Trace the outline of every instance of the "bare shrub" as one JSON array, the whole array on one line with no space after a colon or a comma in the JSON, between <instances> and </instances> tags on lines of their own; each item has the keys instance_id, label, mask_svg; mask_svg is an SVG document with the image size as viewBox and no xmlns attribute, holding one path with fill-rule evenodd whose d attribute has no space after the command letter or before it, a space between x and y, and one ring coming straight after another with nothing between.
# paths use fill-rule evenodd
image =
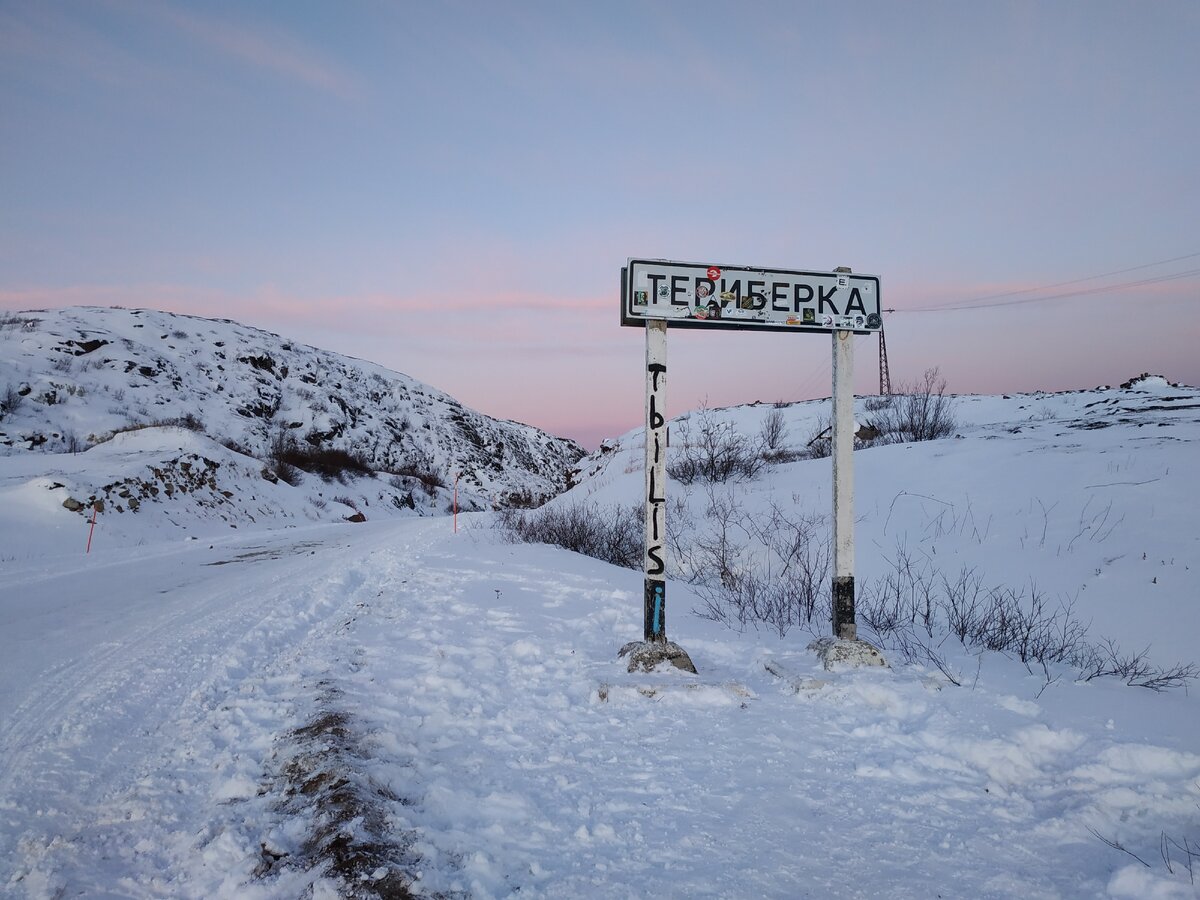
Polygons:
<instances>
[{"instance_id":1,"label":"bare shrub","mask_svg":"<svg viewBox=\"0 0 1200 900\"><path fill-rule=\"evenodd\" d=\"M867 411L876 412L890 408L894 401L893 394L870 396L865 399L864 404Z\"/></svg>"},{"instance_id":2,"label":"bare shrub","mask_svg":"<svg viewBox=\"0 0 1200 900\"><path fill-rule=\"evenodd\" d=\"M27 318L15 313L0 313L0 330L20 330L31 332L37 329L42 320L38 318Z\"/></svg>"},{"instance_id":3,"label":"bare shrub","mask_svg":"<svg viewBox=\"0 0 1200 900\"><path fill-rule=\"evenodd\" d=\"M298 444L290 433L280 430L273 436L268 449L268 458L277 477L292 486L297 486L300 482L301 478L292 462L293 455L298 451ZM246 449L230 441L225 445L238 452L247 453Z\"/></svg>"},{"instance_id":4,"label":"bare shrub","mask_svg":"<svg viewBox=\"0 0 1200 900\"><path fill-rule=\"evenodd\" d=\"M17 388L10 384L5 389L2 395L0 395L0 416L10 415L20 408L23 403L25 398L20 394Z\"/></svg>"},{"instance_id":5,"label":"bare shrub","mask_svg":"<svg viewBox=\"0 0 1200 900\"><path fill-rule=\"evenodd\" d=\"M879 580L863 583L855 613L868 628L885 640L894 635L916 648L911 633L922 632L927 640L944 633L954 637L964 646L1011 654L1026 664L1076 663L1087 655L1086 626L1074 616L1072 602L1054 604L1032 583L1027 590L1001 586L984 588L983 577L973 568L964 567L953 578L936 571L928 560L918 562L900 545L889 572Z\"/></svg>"},{"instance_id":6,"label":"bare shrub","mask_svg":"<svg viewBox=\"0 0 1200 900\"><path fill-rule=\"evenodd\" d=\"M815 618L823 619L828 607L830 557L826 516L787 517L777 505L765 519L737 517L738 507L728 498L710 505L708 517L713 526L710 535L697 541L698 555L691 560L701 578L697 593L705 604L699 616L739 627L766 625L783 637L793 626L811 626ZM740 532L760 551L754 557L747 553L744 541L733 539Z\"/></svg>"},{"instance_id":7,"label":"bare shrub","mask_svg":"<svg viewBox=\"0 0 1200 900\"><path fill-rule=\"evenodd\" d=\"M904 546L898 546L891 570L879 580L862 584L856 604L856 617L877 634L886 634L917 626L931 637L935 628L937 596L937 577L928 563L914 560Z\"/></svg>"},{"instance_id":8,"label":"bare shrub","mask_svg":"<svg viewBox=\"0 0 1200 900\"><path fill-rule=\"evenodd\" d=\"M515 543L542 543L556 546L627 568L638 568L642 565L643 535L642 510L635 506L602 506L598 504L577 503L569 506L557 505L530 511L506 509L498 513L497 526L508 540Z\"/></svg>"},{"instance_id":9,"label":"bare shrub","mask_svg":"<svg viewBox=\"0 0 1200 900\"><path fill-rule=\"evenodd\" d=\"M131 433L152 428L163 427L179 427L199 433L205 433L205 428L203 422L191 412L179 417L163 418L148 420L135 420L118 427L96 439L95 443L104 443L121 434ZM244 448L239 448L232 442L226 441L225 446L250 455ZM112 407L109 411L116 414L120 414L124 412L120 407Z\"/></svg>"},{"instance_id":10,"label":"bare shrub","mask_svg":"<svg viewBox=\"0 0 1200 900\"><path fill-rule=\"evenodd\" d=\"M519 490L504 493L499 497L498 506L506 508L531 509L539 507L552 498L552 495L535 492L525 487Z\"/></svg>"},{"instance_id":11,"label":"bare shrub","mask_svg":"<svg viewBox=\"0 0 1200 900\"><path fill-rule=\"evenodd\" d=\"M806 444L808 458L816 459L829 458L832 452L832 427L828 417L822 416L817 421L813 427Z\"/></svg>"},{"instance_id":12,"label":"bare shrub","mask_svg":"<svg viewBox=\"0 0 1200 900\"><path fill-rule=\"evenodd\" d=\"M437 469L431 456L425 451L417 448L408 451L403 461L397 466L390 470L390 474L401 476L419 481L427 494L431 497L435 495L438 489L448 487L445 478Z\"/></svg>"},{"instance_id":13,"label":"bare shrub","mask_svg":"<svg viewBox=\"0 0 1200 900\"><path fill-rule=\"evenodd\" d=\"M953 398L945 396L946 382L937 367L925 371L922 380L910 385L901 385L898 393L893 395L890 403L878 410L871 424L879 430L884 441L892 444L932 440L951 436L958 426L953 411Z\"/></svg>"},{"instance_id":14,"label":"bare shrub","mask_svg":"<svg viewBox=\"0 0 1200 900\"><path fill-rule=\"evenodd\" d=\"M773 464L791 462L808 457L804 450L786 446L788 428L781 412L781 404L776 404L766 416L761 424L758 441L762 458L766 463Z\"/></svg>"},{"instance_id":15,"label":"bare shrub","mask_svg":"<svg viewBox=\"0 0 1200 900\"><path fill-rule=\"evenodd\" d=\"M1180 878L1186 873L1189 884L1196 886L1197 869L1200 869L1200 840L1193 840L1185 835L1181 841L1162 830L1159 839L1159 856L1167 873ZM1115 838L1106 837L1090 825L1087 830L1096 838L1110 848L1126 854L1149 869L1152 865Z\"/></svg>"},{"instance_id":16,"label":"bare shrub","mask_svg":"<svg viewBox=\"0 0 1200 900\"><path fill-rule=\"evenodd\" d=\"M764 463L761 452L749 439L737 432L731 423L715 421L705 409L696 414L696 428L692 428L690 423L681 423L677 428L682 445L670 455L667 470L671 479L685 485L698 481L722 483L752 479L761 469Z\"/></svg>"},{"instance_id":17,"label":"bare shrub","mask_svg":"<svg viewBox=\"0 0 1200 900\"><path fill-rule=\"evenodd\" d=\"M943 642L953 637L964 647L1011 655L1032 671L1038 666L1050 682L1049 666L1062 664L1076 669L1083 680L1115 676L1128 684L1158 691L1183 686L1200 676L1200 667L1189 663L1163 667L1150 663L1147 651L1125 655L1112 641L1089 643L1086 624L1076 617L1072 600L1053 601L1032 583L1026 588L987 585L976 569L964 567L953 577L937 571L929 559L917 560L900 545L885 576L860 583L855 617L880 645L906 661L933 664L957 684L961 682L942 652ZM823 516L791 520L776 508L766 519L745 517L735 502L726 498L710 504L707 514L709 534L694 540L687 560L704 606L697 614L738 628L766 626L783 635L793 626L825 625L830 617L829 543Z\"/></svg>"},{"instance_id":18,"label":"bare shrub","mask_svg":"<svg viewBox=\"0 0 1200 900\"><path fill-rule=\"evenodd\" d=\"M777 451L781 449L788 433L788 429L781 410L777 407L771 409L763 419L760 429L760 442L766 451Z\"/></svg>"},{"instance_id":19,"label":"bare shrub","mask_svg":"<svg viewBox=\"0 0 1200 900\"><path fill-rule=\"evenodd\" d=\"M289 434L281 431L273 438L269 451L270 460L278 476L294 486L299 480L294 471L298 469L315 474L328 481L333 479L344 480L347 475L369 475L373 473L370 462L359 453L339 448L303 446Z\"/></svg>"},{"instance_id":20,"label":"bare shrub","mask_svg":"<svg viewBox=\"0 0 1200 900\"><path fill-rule=\"evenodd\" d=\"M1089 648L1091 652L1082 665L1081 678L1087 682L1099 677L1117 677L1129 685L1159 691L1183 686L1200 676L1200 668L1191 663L1179 663L1166 668L1154 666L1148 659L1148 648L1138 653L1124 653L1113 641L1107 640L1097 646Z\"/></svg>"}]
</instances>

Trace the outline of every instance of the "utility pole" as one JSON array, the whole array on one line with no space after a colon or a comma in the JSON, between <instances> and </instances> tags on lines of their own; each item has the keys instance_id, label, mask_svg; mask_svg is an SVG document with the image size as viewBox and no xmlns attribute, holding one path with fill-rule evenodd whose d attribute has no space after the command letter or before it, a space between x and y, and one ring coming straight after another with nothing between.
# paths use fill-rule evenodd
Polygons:
<instances>
[{"instance_id":1,"label":"utility pole","mask_svg":"<svg viewBox=\"0 0 1200 900\"><path fill-rule=\"evenodd\" d=\"M849 330L835 330L832 335L832 441L833 485L833 534L834 572L832 586L832 614L833 634L836 639L852 641L856 639L854 568L854 492L853 469L854 410L853 375L853 332ZM849 273L851 269L840 267L834 272Z\"/></svg>"}]
</instances>

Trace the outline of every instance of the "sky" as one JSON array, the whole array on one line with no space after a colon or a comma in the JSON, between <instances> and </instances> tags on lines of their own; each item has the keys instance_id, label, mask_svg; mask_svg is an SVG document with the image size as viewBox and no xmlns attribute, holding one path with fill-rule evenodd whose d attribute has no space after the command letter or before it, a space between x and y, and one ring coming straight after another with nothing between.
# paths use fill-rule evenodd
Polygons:
<instances>
[{"instance_id":1,"label":"sky","mask_svg":"<svg viewBox=\"0 0 1200 900\"><path fill-rule=\"evenodd\" d=\"M892 383L914 382L935 365L955 393L991 393L1095 387L1148 371L1200 385L1200 91L1200 6L1192 0L1149 2L604 2L144 2L137 0L41 3L0 0L0 310L111 304L233 319L407 373L490 415L527 422L591 446L640 424L644 415L643 335L619 324L620 269L630 257L824 271L840 266L880 277ZM825 335L671 331L668 344L667 410L829 396L831 351ZM856 338L856 390L878 390L878 340Z\"/></svg>"}]
</instances>

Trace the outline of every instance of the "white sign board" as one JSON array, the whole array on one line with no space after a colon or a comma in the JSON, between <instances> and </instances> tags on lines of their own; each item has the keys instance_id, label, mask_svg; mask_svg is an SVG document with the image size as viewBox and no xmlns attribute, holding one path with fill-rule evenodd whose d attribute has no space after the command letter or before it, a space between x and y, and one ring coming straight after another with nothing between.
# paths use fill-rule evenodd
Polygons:
<instances>
[{"instance_id":1,"label":"white sign board","mask_svg":"<svg viewBox=\"0 0 1200 900\"><path fill-rule=\"evenodd\" d=\"M621 325L644 326L647 320L667 320L670 327L687 327L812 332L853 331L859 333L878 332L882 327L879 277L837 272L818 272L704 264L657 260L631 259L622 271Z\"/></svg>"}]
</instances>

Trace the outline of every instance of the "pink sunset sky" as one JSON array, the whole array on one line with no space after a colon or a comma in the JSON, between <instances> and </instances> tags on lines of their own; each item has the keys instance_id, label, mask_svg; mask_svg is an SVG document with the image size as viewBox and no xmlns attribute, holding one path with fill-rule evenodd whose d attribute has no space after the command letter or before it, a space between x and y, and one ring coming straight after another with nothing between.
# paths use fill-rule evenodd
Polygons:
<instances>
[{"instance_id":1,"label":"pink sunset sky","mask_svg":"<svg viewBox=\"0 0 1200 900\"><path fill-rule=\"evenodd\" d=\"M813 270L846 266L881 278L893 382L910 382L937 365L955 393L1088 388L1149 371L1200 384L1200 180L1197 171L1200 4L1187 2L641 3L187 3L98 0L86 3L0 3L0 309L82 305L145 307L237 320L410 374L489 414L528 422L591 446L642 421L642 334L619 326L619 272L628 257ZM829 339L817 335L674 331L669 340L668 410L829 395ZM876 339L857 338L858 392L878 387Z\"/></svg>"}]
</instances>

